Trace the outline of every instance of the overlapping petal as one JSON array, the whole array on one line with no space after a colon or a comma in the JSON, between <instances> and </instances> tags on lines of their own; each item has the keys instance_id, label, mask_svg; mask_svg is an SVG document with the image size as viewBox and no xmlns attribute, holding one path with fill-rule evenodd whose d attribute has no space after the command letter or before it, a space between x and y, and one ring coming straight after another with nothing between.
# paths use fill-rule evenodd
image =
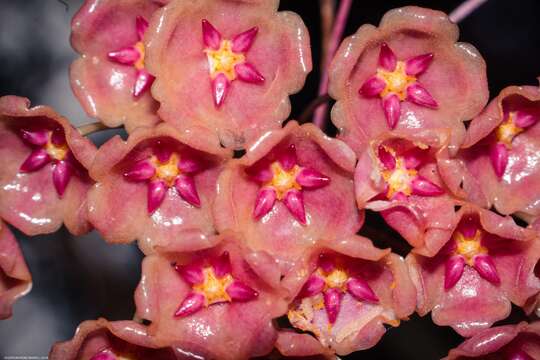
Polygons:
<instances>
[{"instance_id":1,"label":"overlapping petal","mask_svg":"<svg viewBox=\"0 0 540 360\"><path fill-rule=\"evenodd\" d=\"M269 132L250 147L242 158L230 162L220 176L217 196L214 209L216 225L218 232L229 229L243 233L250 247L256 251L264 251L279 260L281 270L285 272L304 251L321 240L336 240L356 233L363 222L363 213L357 209L354 200L352 174L356 158L351 149L341 141L327 137L317 128L310 124L300 126L295 122L291 122L283 129ZM295 154L295 157L284 156L284 153ZM271 198L265 199L268 192L273 194Z\"/></svg>"},{"instance_id":2,"label":"overlapping petal","mask_svg":"<svg viewBox=\"0 0 540 360\"><path fill-rule=\"evenodd\" d=\"M166 247L170 250L185 251L194 250L211 246L215 232L211 210L216 192L217 177L224 163L231 155L229 151L210 147L205 139L193 138L189 132L180 133L165 123L152 128L140 128L135 130L125 142L118 136L110 140L99 149L90 173L97 183L89 194L89 219L107 241L115 243L125 243L138 239L140 248L146 253L153 252L156 247Z\"/></svg>"},{"instance_id":3,"label":"overlapping petal","mask_svg":"<svg viewBox=\"0 0 540 360\"><path fill-rule=\"evenodd\" d=\"M463 140L465 128L462 122L470 119L479 113L488 100L488 92L484 60L472 45L458 42L458 27L442 12L415 7L405 7L388 11L377 28L371 25L363 25L356 33L343 41L331 65L329 94L338 101L332 110L332 121L340 129L342 138L358 153L362 145L381 134L393 128L401 134L413 134L421 130L447 128L452 136L448 147L452 153L456 152ZM374 76L381 81L375 84Z\"/></svg>"},{"instance_id":4,"label":"overlapping petal","mask_svg":"<svg viewBox=\"0 0 540 360\"><path fill-rule=\"evenodd\" d=\"M151 39L148 44L148 68L156 77L152 93L161 104L159 112L162 119L179 129L199 128L212 143L221 143L227 147L242 148L269 130L278 128L290 112L289 94L299 91L312 67L309 35L300 17L291 12L277 12L278 1L272 0L256 1L206 0L197 2L173 1L158 13L150 25Z\"/></svg>"},{"instance_id":5,"label":"overlapping petal","mask_svg":"<svg viewBox=\"0 0 540 360\"><path fill-rule=\"evenodd\" d=\"M0 185L0 217L28 235L33 235L55 232L64 223L70 232L77 235L87 232L90 226L87 220L86 195L92 184L86 170L94 159L96 148L90 141L81 136L77 130L70 125L69 121L56 113L52 108L45 106L30 107L29 99L13 96L0 97Z\"/></svg>"}]
</instances>

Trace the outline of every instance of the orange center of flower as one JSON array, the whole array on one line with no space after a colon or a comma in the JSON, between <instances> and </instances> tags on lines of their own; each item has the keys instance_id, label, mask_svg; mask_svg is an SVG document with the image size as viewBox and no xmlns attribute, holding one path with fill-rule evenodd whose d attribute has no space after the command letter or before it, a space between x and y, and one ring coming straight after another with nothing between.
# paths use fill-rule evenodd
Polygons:
<instances>
[{"instance_id":1,"label":"orange center of flower","mask_svg":"<svg viewBox=\"0 0 540 360\"><path fill-rule=\"evenodd\" d=\"M214 79L219 73L223 73L228 79L230 81L234 80L236 76L235 66L245 62L245 56L241 53L236 53L232 51L232 42L229 40L222 40L218 50L208 49L204 50L207 56L209 65L211 78Z\"/></svg>"},{"instance_id":2,"label":"orange center of flower","mask_svg":"<svg viewBox=\"0 0 540 360\"><path fill-rule=\"evenodd\" d=\"M172 153L168 160L164 162L159 161L154 155L151 160L156 170L156 172L154 176L154 180L158 179L166 182L169 186L173 186L174 183L180 172L178 165L180 158L177 153Z\"/></svg>"},{"instance_id":3,"label":"orange center of flower","mask_svg":"<svg viewBox=\"0 0 540 360\"><path fill-rule=\"evenodd\" d=\"M396 157L394 152L390 149L386 151L390 151L396 160L395 168L391 170L386 169L382 171L383 178L388 185L388 189L386 195L389 200L396 194L401 192L407 196L411 196L412 190L411 183L417 175L417 171L413 169L408 169L406 168L404 159L401 157Z\"/></svg>"},{"instance_id":4,"label":"orange center of flower","mask_svg":"<svg viewBox=\"0 0 540 360\"><path fill-rule=\"evenodd\" d=\"M464 236L461 232L457 231L454 234L454 239L456 242L457 247L455 252L463 257L468 265L473 266L474 256L482 254L487 254L487 249L481 245L482 234L481 230L476 230L474 237L468 237Z\"/></svg>"},{"instance_id":5,"label":"orange center of flower","mask_svg":"<svg viewBox=\"0 0 540 360\"><path fill-rule=\"evenodd\" d=\"M276 191L277 197L279 200L283 199L287 192L293 189L300 190L303 188L296 181L296 177L301 169L297 164L290 170L284 170L279 162L274 162L271 166L271 170L273 174L273 178L265 185L270 186Z\"/></svg>"},{"instance_id":6,"label":"orange center of flower","mask_svg":"<svg viewBox=\"0 0 540 360\"><path fill-rule=\"evenodd\" d=\"M205 296L205 306L209 306L215 303L226 302L230 302L231 300L230 296L227 294L226 289L233 281L232 275L228 274L222 277L217 277L214 271L211 267L205 267L203 270L204 282L201 284L196 285L192 287L195 291L199 292Z\"/></svg>"},{"instance_id":7,"label":"orange center of flower","mask_svg":"<svg viewBox=\"0 0 540 360\"><path fill-rule=\"evenodd\" d=\"M345 291L346 283L349 277L346 271L340 268L336 268L327 274L324 274L321 270L321 276L325 282L325 289L333 288L337 288Z\"/></svg>"},{"instance_id":8,"label":"orange center of flower","mask_svg":"<svg viewBox=\"0 0 540 360\"><path fill-rule=\"evenodd\" d=\"M508 149L511 149L513 139L519 134L525 130L517 126L514 121L515 114L514 112L510 112L506 120L497 128L496 132L496 136L498 141L505 144Z\"/></svg>"},{"instance_id":9,"label":"orange center of flower","mask_svg":"<svg viewBox=\"0 0 540 360\"><path fill-rule=\"evenodd\" d=\"M143 43L144 42L137 42L134 46L134 48L138 51L139 55L139 57L137 61L133 65L136 69L140 70L144 69L145 65L145 47Z\"/></svg>"},{"instance_id":10,"label":"orange center of flower","mask_svg":"<svg viewBox=\"0 0 540 360\"><path fill-rule=\"evenodd\" d=\"M47 143L48 144L45 144L44 148L50 157L58 161L61 161L65 159L69 150L68 146L65 142L62 144L58 145L53 143L51 140L52 132L50 136L49 134L49 139Z\"/></svg>"},{"instance_id":11,"label":"orange center of flower","mask_svg":"<svg viewBox=\"0 0 540 360\"><path fill-rule=\"evenodd\" d=\"M380 93L380 97L383 98L390 93L395 94L399 97L400 100L405 100L407 96L406 91L408 86L416 82L416 77L412 76L406 74L405 67L405 63L402 61L398 61L395 70L390 72L382 68L378 68L377 72L377 76L385 82L386 86L384 90Z\"/></svg>"}]
</instances>

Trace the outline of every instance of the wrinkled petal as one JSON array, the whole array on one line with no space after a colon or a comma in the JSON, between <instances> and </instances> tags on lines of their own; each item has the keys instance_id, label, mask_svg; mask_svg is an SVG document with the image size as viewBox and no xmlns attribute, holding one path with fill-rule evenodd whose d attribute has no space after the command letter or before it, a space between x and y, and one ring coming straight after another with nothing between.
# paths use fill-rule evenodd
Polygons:
<instances>
[{"instance_id":1,"label":"wrinkled petal","mask_svg":"<svg viewBox=\"0 0 540 360\"><path fill-rule=\"evenodd\" d=\"M152 84L155 79L156 78L147 71L143 69L138 71L136 81L135 79L135 84L133 88L133 96L138 97L151 87Z\"/></svg>"},{"instance_id":2,"label":"wrinkled petal","mask_svg":"<svg viewBox=\"0 0 540 360\"><path fill-rule=\"evenodd\" d=\"M397 62L397 58L392 50L386 43L382 43L380 48L379 59L379 65L383 68L388 71L394 71L396 67Z\"/></svg>"},{"instance_id":3,"label":"wrinkled petal","mask_svg":"<svg viewBox=\"0 0 540 360\"><path fill-rule=\"evenodd\" d=\"M132 181L144 181L149 179L153 177L155 173L155 167L150 163L146 159L138 162L131 168L126 172L124 174L125 177Z\"/></svg>"},{"instance_id":4,"label":"wrinkled petal","mask_svg":"<svg viewBox=\"0 0 540 360\"><path fill-rule=\"evenodd\" d=\"M464 270L465 264L463 257L459 256L454 256L447 260L445 264L444 287L447 290L453 288L456 283L458 282L462 275Z\"/></svg>"},{"instance_id":5,"label":"wrinkled petal","mask_svg":"<svg viewBox=\"0 0 540 360\"><path fill-rule=\"evenodd\" d=\"M317 189L326 186L330 183L330 178L324 175L318 171L314 169L310 168L303 168L297 176L296 181L303 187L309 189Z\"/></svg>"},{"instance_id":6,"label":"wrinkled petal","mask_svg":"<svg viewBox=\"0 0 540 360\"><path fill-rule=\"evenodd\" d=\"M38 170L42 168L46 165L52 161L45 149L37 149L32 152L23 163L20 167L21 172L33 172Z\"/></svg>"},{"instance_id":7,"label":"wrinkled petal","mask_svg":"<svg viewBox=\"0 0 540 360\"><path fill-rule=\"evenodd\" d=\"M425 54L419 55L409 59L405 63L405 69L407 74L416 76L421 74L427 70L431 63L433 59L433 53L429 53Z\"/></svg>"},{"instance_id":8,"label":"wrinkled petal","mask_svg":"<svg viewBox=\"0 0 540 360\"><path fill-rule=\"evenodd\" d=\"M384 89L386 87L386 83L378 77L376 76L372 76L374 77L369 78L362 86L359 91L362 96L370 97L374 97L379 95Z\"/></svg>"},{"instance_id":9,"label":"wrinkled petal","mask_svg":"<svg viewBox=\"0 0 540 360\"><path fill-rule=\"evenodd\" d=\"M418 175L412 182L412 192L414 195L425 196L436 196L444 194L444 190L442 188L425 178Z\"/></svg>"},{"instance_id":10,"label":"wrinkled petal","mask_svg":"<svg viewBox=\"0 0 540 360\"><path fill-rule=\"evenodd\" d=\"M233 45L232 50L235 52L247 52L251 47L256 36L258 32L258 28L254 27L250 29L235 36L232 41Z\"/></svg>"},{"instance_id":11,"label":"wrinkled petal","mask_svg":"<svg viewBox=\"0 0 540 360\"><path fill-rule=\"evenodd\" d=\"M363 301L376 302L380 301L376 295L370 287L368 283L362 279L358 278L351 278L347 283L347 288L348 292L352 295L358 300Z\"/></svg>"},{"instance_id":12,"label":"wrinkled petal","mask_svg":"<svg viewBox=\"0 0 540 360\"><path fill-rule=\"evenodd\" d=\"M63 196L66 189L73 173L73 170L70 164L66 161L59 161L54 165L53 170L53 182L57 192L61 198Z\"/></svg>"},{"instance_id":13,"label":"wrinkled petal","mask_svg":"<svg viewBox=\"0 0 540 360\"><path fill-rule=\"evenodd\" d=\"M140 57L140 55L136 48L129 47L117 51L113 51L108 53L107 55L109 59L118 63L126 65L133 65Z\"/></svg>"},{"instance_id":14,"label":"wrinkled petal","mask_svg":"<svg viewBox=\"0 0 540 360\"><path fill-rule=\"evenodd\" d=\"M226 76L222 72L216 76L216 78L212 80L212 94L214 101L215 107L220 107L224 102L229 90L230 82Z\"/></svg>"},{"instance_id":15,"label":"wrinkled petal","mask_svg":"<svg viewBox=\"0 0 540 360\"><path fill-rule=\"evenodd\" d=\"M177 317L181 317L188 316L195 313L199 311L204 307L204 303L205 299L203 295L199 293L191 292L193 293L188 294L182 302L177 310L173 315Z\"/></svg>"},{"instance_id":16,"label":"wrinkled petal","mask_svg":"<svg viewBox=\"0 0 540 360\"><path fill-rule=\"evenodd\" d=\"M417 83L412 85L407 88L407 100L412 102L418 105L434 109L438 108L438 103L424 87Z\"/></svg>"},{"instance_id":17,"label":"wrinkled petal","mask_svg":"<svg viewBox=\"0 0 540 360\"><path fill-rule=\"evenodd\" d=\"M192 285L199 284L203 283L204 279L203 273L202 269L201 264L196 264L180 265L176 264L175 269L182 277L188 284Z\"/></svg>"},{"instance_id":18,"label":"wrinkled petal","mask_svg":"<svg viewBox=\"0 0 540 360\"><path fill-rule=\"evenodd\" d=\"M194 206L199 207L201 206L201 202L196 188L195 182L193 177L188 175L181 175L177 177L175 182L175 186L179 193L182 198Z\"/></svg>"},{"instance_id":19,"label":"wrinkled petal","mask_svg":"<svg viewBox=\"0 0 540 360\"><path fill-rule=\"evenodd\" d=\"M208 21L204 18L202 21L202 27L203 41L206 46L211 48L215 50L219 49L221 40L221 35L217 29Z\"/></svg>"},{"instance_id":20,"label":"wrinkled petal","mask_svg":"<svg viewBox=\"0 0 540 360\"><path fill-rule=\"evenodd\" d=\"M235 281L227 287L226 291L233 301L239 301L241 302L250 301L258 297L258 292L252 288L245 284L240 281Z\"/></svg>"},{"instance_id":21,"label":"wrinkled petal","mask_svg":"<svg viewBox=\"0 0 540 360\"><path fill-rule=\"evenodd\" d=\"M165 198L168 188L166 184L160 180L155 181L151 181L148 185L148 193L147 208L149 213L152 214L162 203Z\"/></svg>"},{"instance_id":22,"label":"wrinkled petal","mask_svg":"<svg viewBox=\"0 0 540 360\"><path fill-rule=\"evenodd\" d=\"M391 94L382 99L382 104L386 118L387 123L390 128L393 129L395 128L400 118L401 112L401 106L399 98L395 94Z\"/></svg>"},{"instance_id":23,"label":"wrinkled petal","mask_svg":"<svg viewBox=\"0 0 540 360\"><path fill-rule=\"evenodd\" d=\"M306 217L303 197L303 193L299 191L295 190L288 191L283 200L283 202L288 209L295 218L302 224L306 224Z\"/></svg>"},{"instance_id":24,"label":"wrinkled petal","mask_svg":"<svg viewBox=\"0 0 540 360\"><path fill-rule=\"evenodd\" d=\"M276 193L274 189L268 188L262 188L259 192L255 201L255 206L253 212L253 216L257 219L259 219L267 214L274 206L276 199Z\"/></svg>"},{"instance_id":25,"label":"wrinkled petal","mask_svg":"<svg viewBox=\"0 0 540 360\"><path fill-rule=\"evenodd\" d=\"M31 131L32 130L21 129L20 134L21 132L21 137L27 142L30 144L38 146L42 146L46 144L48 140L48 132L43 130Z\"/></svg>"},{"instance_id":26,"label":"wrinkled petal","mask_svg":"<svg viewBox=\"0 0 540 360\"><path fill-rule=\"evenodd\" d=\"M331 288L323 293L325 307L328 318L329 324L334 324L336 320L340 310L341 304L342 293L339 289Z\"/></svg>"},{"instance_id":27,"label":"wrinkled petal","mask_svg":"<svg viewBox=\"0 0 540 360\"><path fill-rule=\"evenodd\" d=\"M321 293L324 288L325 284L324 280L318 276L314 275L312 275L307 281L304 285L302 289L299 294L299 297L303 298L304 297L310 297L318 294Z\"/></svg>"},{"instance_id":28,"label":"wrinkled petal","mask_svg":"<svg viewBox=\"0 0 540 360\"><path fill-rule=\"evenodd\" d=\"M483 278L496 285L500 284L500 279L498 275L496 267L493 261L490 256L484 256L480 255L475 257L474 262L474 267Z\"/></svg>"}]
</instances>

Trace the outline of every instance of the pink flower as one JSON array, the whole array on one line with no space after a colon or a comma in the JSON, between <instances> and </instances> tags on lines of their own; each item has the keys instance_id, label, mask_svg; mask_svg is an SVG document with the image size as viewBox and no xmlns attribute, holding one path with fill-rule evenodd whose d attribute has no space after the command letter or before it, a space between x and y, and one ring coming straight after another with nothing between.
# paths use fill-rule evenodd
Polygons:
<instances>
[{"instance_id":1,"label":"pink flower","mask_svg":"<svg viewBox=\"0 0 540 360\"><path fill-rule=\"evenodd\" d=\"M441 238L438 246L439 250L434 257L428 257L414 250L407 258L412 278L418 290L418 313L422 316L431 311L433 322L440 326L449 325L462 336L469 337L490 326L496 321L506 318L510 313L511 305L524 306L527 300L540 291L540 279L534 274L534 268L540 257L540 245L533 231L518 227L510 217L503 217L489 211L469 205L462 207L452 231L445 240Z\"/></svg>"},{"instance_id":2,"label":"pink flower","mask_svg":"<svg viewBox=\"0 0 540 360\"><path fill-rule=\"evenodd\" d=\"M289 94L299 91L312 67L308 32L299 16L290 12L277 12L278 0L260 1L205 0L197 2L173 2L161 10L150 24L148 50L148 69L157 76L152 92L161 105L159 111L161 118L178 128L195 130L214 144L222 143L226 147L243 148L249 143L259 138L265 131L279 128L290 112Z\"/></svg>"},{"instance_id":3,"label":"pink flower","mask_svg":"<svg viewBox=\"0 0 540 360\"><path fill-rule=\"evenodd\" d=\"M107 241L117 243L126 243L138 238L140 247L146 252L153 252L155 247L166 247L170 250L182 251L195 250L211 246L215 233L211 211L215 195L217 178L223 164L231 155L228 150L211 148L204 139L194 139L187 133L180 133L165 123L152 128L141 128L134 130L125 143L120 137L115 137L101 147L89 174L98 182L89 194L89 219Z\"/></svg>"},{"instance_id":4,"label":"pink flower","mask_svg":"<svg viewBox=\"0 0 540 360\"><path fill-rule=\"evenodd\" d=\"M363 144L391 129L403 134L413 134L421 130L446 128L451 132L450 151L454 154L463 140L465 128L462 123L479 113L488 100L488 92L484 61L475 48L469 44L457 42L459 31L457 26L442 12L410 6L389 11L384 15L378 28L371 25L364 25L353 35L344 40L331 65L329 93L337 102L332 111L332 121L341 131L341 136L357 153Z\"/></svg>"},{"instance_id":5,"label":"pink flower","mask_svg":"<svg viewBox=\"0 0 540 360\"><path fill-rule=\"evenodd\" d=\"M96 150L95 146L70 125L69 121L59 115L52 109L45 106L30 107L29 99L12 96L0 97L0 169L0 217L28 235L32 235L55 232L64 223L72 234L79 235L88 231L90 226L86 219L87 213L85 204L87 191L92 184L86 170L93 160Z\"/></svg>"},{"instance_id":6,"label":"pink flower","mask_svg":"<svg viewBox=\"0 0 540 360\"><path fill-rule=\"evenodd\" d=\"M124 124L129 132L139 126L151 126L159 121L156 112L158 105L149 92L154 78L146 69L146 47L144 38L151 15L159 8L162 1L144 0L87 0L72 20L71 45L82 56L72 64L70 71L72 89L87 113L91 116L99 119L108 126L113 127Z\"/></svg>"},{"instance_id":7,"label":"pink flower","mask_svg":"<svg viewBox=\"0 0 540 360\"><path fill-rule=\"evenodd\" d=\"M317 248L305 255L302 259L283 281L294 299L289 306L288 318L290 322L300 333L284 330L280 334L276 346L284 356L304 356L335 353L342 355L372 347L379 341L385 331L384 324L398 326L401 319L405 319L415 310L416 296L414 286L409 277L406 264L402 258L385 250L376 249L367 238L354 236L349 239L329 248ZM318 341L314 341L313 334Z\"/></svg>"},{"instance_id":8,"label":"pink flower","mask_svg":"<svg viewBox=\"0 0 540 360\"><path fill-rule=\"evenodd\" d=\"M286 313L286 304L283 292L275 289L262 279L259 274L265 273L265 268L248 261L250 254L240 243L235 235L225 234L220 237L221 241L215 248L187 253L171 253L155 254L144 258L142 270L142 279L135 294L137 313L140 317L150 321L149 332L157 345L164 346L174 345L185 353L190 353L202 358L225 359L244 359L269 354L278 335L271 320Z\"/></svg>"},{"instance_id":9,"label":"pink flower","mask_svg":"<svg viewBox=\"0 0 540 360\"><path fill-rule=\"evenodd\" d=\"M32 286L32 279L20 248L15 237L11 232L7 225L0 220L0 320L9 318L12 314L12 307L15 301L29 292Z\"/></svg>"},{"instance_id":10,"label":"pink flower","mask_svg":"<svg viewBox=\"0 0 540 360\"><path fill-rule=\"evenodd\" d=\"M447 137L443 131L423 131L407 139L386 134L370 142L361 153L355 172L355 191L358 207L380 212L387 224L396 230L414 247L428 246L450 227L454 219L455 213L454 209L455 201L448 195L439 175L437 165L439 160L447 151Z\"/></svg>"},{"instance_id":11,"label":"pink flower","mask_svg":"<svg viewBox=\"0 0 540 360\"><path fill-rule=\"evenodd\" d=\"M540 160L540 88L529 86L512 86L504 89L489 105L482 113L471 122L462 150L457 158L446 162L442 170L445 181L455 194L485 207L494 206L498 212L506 215L518 212L529 217L540 217L540 204L537 200L540 196L540 183L537 179L540 174L540 166L536 165Z\"/></svg>"},{"instance_id":12,"label":"pink flower","mask_svg":"<svg viewBox=\"0 0 540 360\"><path fill-rule=\"evenodd\" d=\"M101 318L97 320L85 321L79 325L73 338L67 341L54 344L49 355L49 359L56 360L76 360L80 359L97 360L145 359L168 360L176 360L178 358L172 348L158 348L152 341L151 337L148 335L146 327L133 321L116 321L110 322L105 319Z\"/></svg>"},{"instance_id":13,"label":"pink flower","mask_svg":"<svg viewBox=\"0 0 540 360\"><path fill-rule=\"evenodd\" d=\"M230 162L220 176L218 186L218 194L214 208L214 215L218 232L229 229L243 233L250 247L256 251L263 251L278 259L281 270L285 272L304 251L320 240L334 240L354 234L360 228L363 218L354 203L352 175L356 158L353 152L341 141L327 137L317 128L310 124L299 126L294 120L283 129L269 132L249 149L242 158Z\"/></svg>"},{"instance_id":14,"label":"pink flower","mask_svg":"<svg viewBox=\"0 0 540 360\"><path fill-rule=\"evenodd\" d=\"M507 325L490 328L481 331L473 337L465 341L455 349L450 350L449 355L442 360L445 360L486 359L502 358L506 359L525 360L531 360L540 358L540 322L537 321L529 324L522 322L516 325Z\"/></svg>"}]
</instances>

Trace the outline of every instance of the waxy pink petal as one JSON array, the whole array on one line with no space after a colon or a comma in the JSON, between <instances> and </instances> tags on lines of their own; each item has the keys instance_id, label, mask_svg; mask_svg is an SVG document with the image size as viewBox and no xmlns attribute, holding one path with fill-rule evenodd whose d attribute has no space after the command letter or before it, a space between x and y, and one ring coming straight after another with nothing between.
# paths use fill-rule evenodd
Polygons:
<instances>
[{"instance_id":1,"label":"waxy pink petal","mask_svg":"<svg viewBox=\"0 0 540 360\"><path fill-rule=\"evenodd\" d=\"M316 275L311 275L310 277L304 285L298 296L300 298L309 297L314 296L320 293L321 293L324 288L325 284L324 280L320 277Z\"/></svg>"},{"instance_id":2,"label":"waxy pink petal","mask_svg":"<svg viewBox=\"0 0 540 360\"><path fill-rule=\"evenodd\" d=\"M517 126L521 128L527 128L535 124L539 119L540 115L533 115L533 114L521 111L516 111L516 116L514 121Z\"/></svg>"},{"instance_id":3,"label":"waxy pink petal","mask_svg":"<svg viewBox=\"0 0 540 360\"><path fill-rule=\"evenodd\" d=\"M311 189L317 189L326 186L330 183L330 178L316 170L311 168L303 168L299 173L296 178L296 182L304 188Z\"/></svg>"},{"instance_id":4,"label":"waxy pink petal","mask_svg":"<svg viewBox=\"0 0 540 360\"><path fill-rule=\"evenodd\" d=\"M165 198L168 188L164 181L159 180L155 180L148 183L147 207L148 213L151 214L159 208Z\"/></svg>"},{"instance_id":5,"label":"waxy pink petal","mask_svg":"<svg viewBox=\"0 0 540 360\"><path fill-rule=\"evenodd\" d=\"M500 285L500 279L494 262L492 258L488 255L477 255L474 259L474 267L478 272L480 276L495 285Z\"/></svg>"},{"instance_id":6,"label":"waxy pink petal","mask_svg":"<svg viewBox=\"0 0 540 360\"><path fill-rule=\"evenodd\" d=\"M175 187L183 199L194 206L200 207L201 203L196 187L196 185L193 177L188 175L181 174L176 178L175 183Z\"/></svg>"},{"instance_id":7,"label":"waxy pink petal","mask_svg":"<svg viewBox=\"0 0 540 360\"><path fill-rule=\"evenodd\" d=\"M291 144L285 148L279 150L277 155L277 159L282 167L283 169L287 171L292 169L297 163L297 159L296 148L294 144Z\"/></svg>"},{"instance_id":8,"label":"waxy pink petal","mask_svg":"<svg viewBox=\"0 0 540 360\"><path fill-rule=\"evenodd\" d=\"M453 288L455 284L459 281L463 273L465 265L465 259L461 256L453 256L447 260L445 264L444 287L447 290Z\"/></svg>"},{"instance_id":9,"label":"waxy pink petal","mask_svg":"<svg viewBox=\"0 0 540 360\"><path fill-rule=\"evenodd\" d=\"M411 185L412 190L412 194L422 196L438 196L444 194L444 190L440 187L434 183L427 179L421 176L417 176L412 182Z\"/></svg>"},{"instance_id":10,"label":"waxy pink petal","mask_svg":"<svg viewBox=\"0 0 540 360\"><path fill-rule=\"evenodd\" d=\"M379 299L366 281L360 278L356 277L352 277L347 283L347 289L350 294L354 296L357 300L362 301L374 302L375 303L379 302Z\"/></svg>"},{"instance_id":11,"label":"waxy pink petal","mask_svg":"<svg viewBox=\"0 0 540 360\"><path fill-rule=\"evenodd\" d=\"M398 96L394 94L391 94L386 96L386 97L382 99L382 104L388 126L392 129L395 128L400 118L401 112L401 105Z\"/></svg>"},{"instance_id":12,"label":"waxy pink petal","mask_svg":"<svg viewBox=\"0 0 540 360\"><path fill-rule=\"evenodd\" d=\"M255 202L255 206L253 211L253 215L255 219L259 219L268 213L273 207L277 198L277 195L274 189L270 188L262 188L258 193Z\"/></svg>"},{"instance_id":13,"label":"waxy pink petal","mask_svg":"<svg viewBox=\"0 0 540 360\"><path fill-rule=\"evenodd\" d=\"M379 159L383 165L387 170L391 170L395 169L396 164L396 160L395 158L384 146L380 145L377 150L377 154Z\"/></svg>"},{"instance_id":14,"label":"waxy pink petal","mask_svg":"<svg viewBox=\"0 0 540 360\"><path fill-rule=\"evenodd\" d=\"M386 84L383 80L376 76L373 76L367 80L362 86L359 90L359 94L366 97L375 97L379 95L385 88Z\"/></svg>"},{"instance_id":15,"label":"waxy pink petal","mask_svg":"<svg viewBox=\"0 0 540 360\"><path fill-rule=\"evenodd\" d=\"M232 51L238 53L244 53L248 51L251 47L258 32L258 27L254 27L250 29L235 36L232 41Z\"/></svg>"},{"instance_id":16,"label":"waxy pink petal","mask_svg":"<svg viewBox=\"0 0 540 360\"><path fill-rule=\"evenodd\" d=\"M390 48L386 43L382 43L380 48L379 59L379 65L386 70L391 72L395 70L397 63L397 58L393 51Z\"/></svg>"},{"instance_id":17,"label":"waxy pink petal","mask_svg":"<svg viewBox=\"0 0 540 360\"><path fill-rule=\"evenodd\" d=\"M141 16L137 16L136 19L136 29L139 41L142 41L145 33L149 25L147 20L143 17Z\"/></svg>"},{"instance_id":18,"label":"waxy pink petal","mask_svg":"<svg viewBox=\"0 0 540 360\"><path fill-rule=\"evenodd\" d=\"M108 53L107 55L109 59L115 62L126 65L133 65L140 58L140 54L138 50L133 47L126 47L128 48L121 49L117 51L113 51Z\"/></svg>"},{"instance_id":19,"label":"waxy pink petal","mask_svg":"<svg viewBox=\"0 0 540 360\"><path fill-rule=\"evenodd\" d=\"M219 73L216 78L211 81L212 89L212 94L214 101L214 105L219 108L224 102L228 92L230 86L230 82L224 73Z\"/></svg>"},{"instance_id":20,"label":"waxy pink petal","mask_svg":"<svg viewBox=\"0 0 540 360\"><path fill-rule=\"evenodd\" d=\"M33 151L32 152L23 163L20 168L20 171L25 172L33 172L38 170L42 168L52 160L45 149L40 148Z\"/></svg>"},{"instance_id":21,"label":"waxy pink petal","mask_svg":"<svg viewBox=\"0 0 540 360\"><path fill-rule=\"evenodd\" d=\"M176 317L183 317L191 315L201 310L204 306L205 299L204 295L195 292L191 292L184 299L179 307L176 311L174 315Z\"/></svg>"},{"instance_id":22,"label":"waxy pink petal","mask_svg":"<svg viewBox=\"0 0 540 360\"><path fill-rule=\"evenodd\" d=\"M305 212L303 196L303 192L294 189L288 191L283 200L283 202L288 209L295 218L302 224L306 224L306 216Z\"/></svg>"},{"instance_id":23,"label":"waxy pink petal","mask_svg":"<svg viewBox=\"0 0 540 360\"><path fill-rule=\"evenodd\" d=\"M521 350L519 350L512 352L512 353L508 358L508 360L535 360L532 356L528 355L525 351Z\"/></svg>"},{"instance_id":24,"label":"waxy pink petal","mask_svg":"<svg viewBox=\"0 0 540 360\"><path fill-rule=\"evenodd\" d=\"M206 46L215 50L219 49L222 38L220 32L208 21L205 18L202 22L202 27L203 41Z\"/></svg>"},{"instance_id":25,"label":"waxy pink petal","mask_svg":"<svg viewBox=\"0 0 540 360\"><path fill-rule=\"evenodd\" d=\"M174 268L180 275L189 285L193 285L200 284L204 282L204 277L201 264L199 263L192 263L185 265L181 265L175 264Z\"/></svg>"},{"instance_id":26,"label":"waxy pink petal","mask_svg":"<svg viewBox=\"0 0 540 360\"><path fill-rule=\"evenodd\" d=\"M507 148L505 144L500 142L497 142L491 145L490 152L490 158L494 171L498 178L500 178L504 175L508 162L509 157L509 153Z\"/></svg>"},{"instance_id":27,"label":"waxy pink petal","mask_svg":"<svg viewBox=\"0 0 540 360\"><path fill-rule=\"evenodd\" d=\"M340 310L341 305L342 293L339 289L334 288L330 288L323 293L324 304L328 319L329 324L334 324L336 320Z\"/></svg>"},{"instance_id":28,"label":"waxy pink petal","mask_svg":"<svg viewBox=\"0 0 540 360\"><path fill-rule=\"evenodd\" d=\"M48 140L48 132L44 130L39 130L35 131L23 129L22 128L20 132L23 139L23 140L30 144L38 146L42 146L46 144Z\"/></svg>"},{"instance_id":29,"label":"waxy pink petal","mask_svg":"<svg viewBox=\"0 0 540 360\"><path fill-rule=\"evenodd\" d=\"M407 60L405 63L405 70L408 75L416 76L421 74L427 70L433 59L433 53L426 53L428 54L419 55Z\"/></svg>"},{"instance_id":30,"label":"waxy pink petal","mask_svg":"<svg viewBox=\"0 0 540 360\"><path fill-rule=\"evenodd\" d=\"M153 177L156 171L154 166L146 160L143 160L138 162L123 175L131 181L145 181Z\"/></svg>"},{"instance_id":31,"label":"waxy pink petal","mask_svg":"<svg viewBox=\"0 0 540 360\"><path fill-rule=\"evenodd\" d=\"M213 268L215 274L219 277L223 277L231 273L232 270L230 260L230 255L228 251L224 251L222 254L217 257L213 257L210 261L211 264Z\"/></svg>"},{"instance_id":32,"label":"waxy pink petal","mask_svg":"<svg viewBox=\"0 0 540 360\"><path fill-rule=\"evenodd\" d=\"M424 87L418 83L410 85L407 89L407 100L420 106L429 108L434 109L438 108L438 103Z\"/></svg>"},{"instance_id":33,"label":"waxy pink petal","mask_svg":"<svg viewBox=\"0 0 540 360\"><path fill-rule=\"evenodd\" d=\"M204 162L198 159L193 158L188 155L183 154L178 165L178 168L181 172L189 174L193 174L199 172L205 168L205 166Z\"/></svg>"},{"instance_id":34,"label":"waxy pink petal","mask_svg":"<svg viewBox=\"0 0 540 360\"><path fill-rule=\"evenodd\" d=\"M133 89L133 96L138 97L151 87L152 84L155 79L156 78L147 71L148 70L142 69L138 71L137 75Z\"/></svg>"},{"instance_id":35,"label":"waxy pink petal","mask_svg":"<svg viewBox=\"0 0 540 360\"><path fill-rule=\"evenodd\" d=\"M244 302L253 300L257 298L259 294L254 289L240 281L236 280L225 289L227 293L231 298L234 301Z\"/></svg>"},{"instance_id":36,"label":"waxy pink petal","mask_svg":"<svg viewBox=\"0 0 540 360\"><path fill-rule=\"evenodd\" d=\"M248 83L259 84L263 83L265 79L264 78L255 67L255 66L249 63L245 62L235 66L235 71L238 78L240 80Z\"/></svg>"},{"instance_id":37,"label":"waxy pink petal","mask_svg":"<svg viewBox=\"0 0 540 360\"><path fill-rule=\"evenodd\" d=\"M56 190L59 196L62 197L70 180L73 173L73 169L71 165L66 161L58 161L53 168L53 182Z\"/></svg>"}]
</instances>

